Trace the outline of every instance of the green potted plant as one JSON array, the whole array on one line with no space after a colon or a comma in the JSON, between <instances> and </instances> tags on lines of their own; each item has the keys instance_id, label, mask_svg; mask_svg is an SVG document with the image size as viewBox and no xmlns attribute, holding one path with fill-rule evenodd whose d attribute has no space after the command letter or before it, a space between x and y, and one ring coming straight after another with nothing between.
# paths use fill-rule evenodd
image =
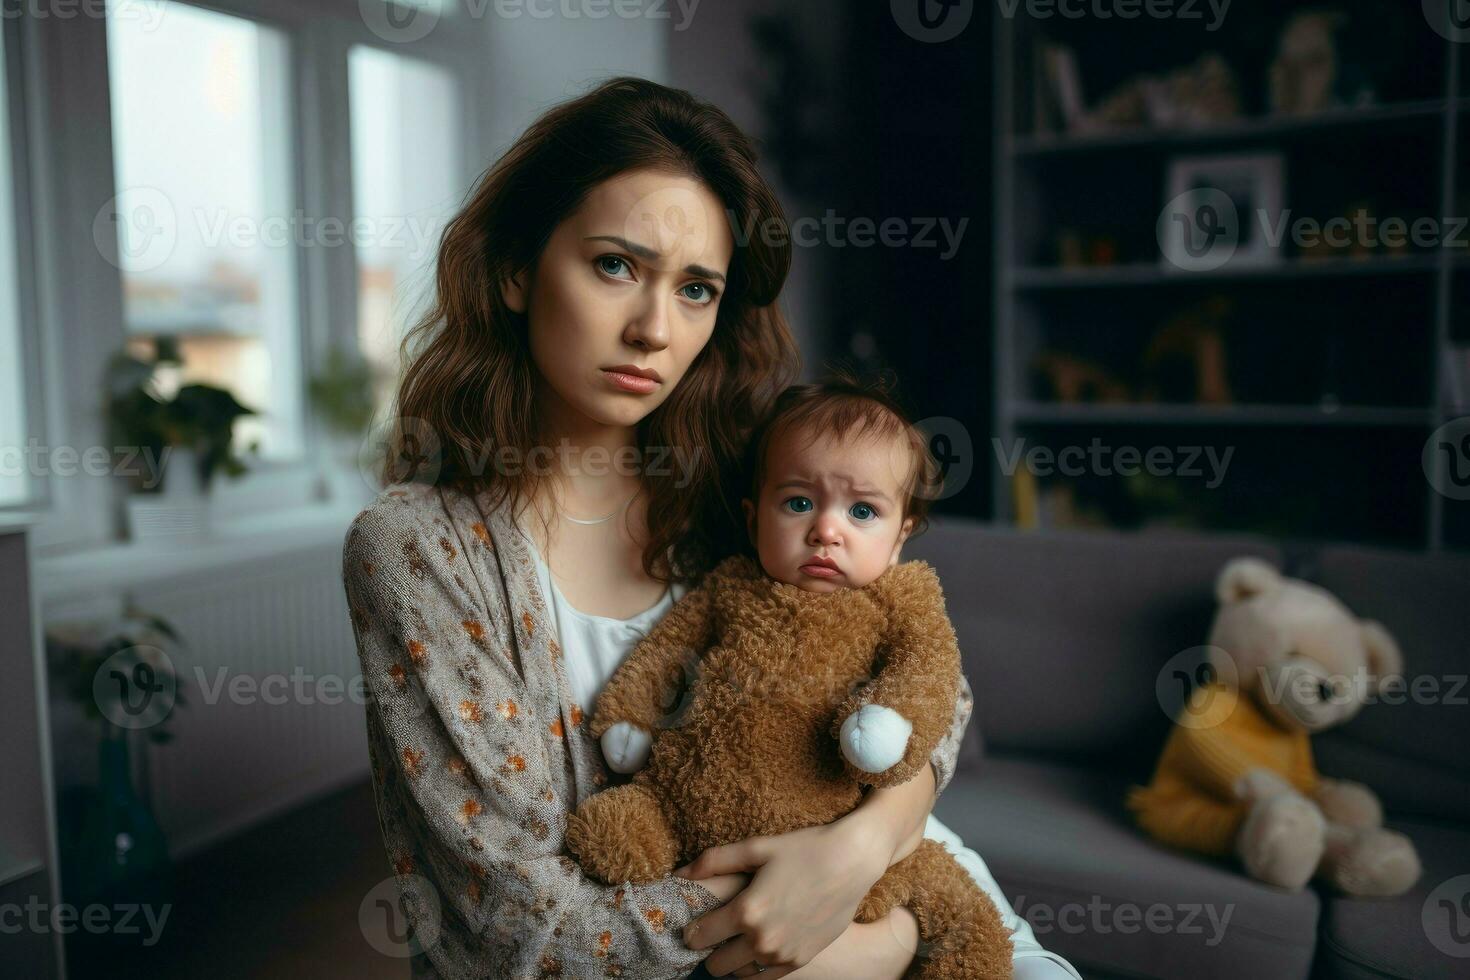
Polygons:
<instances>
[{"instance_id":1,"label":"green potted plant","mask_svg":"<svg viewBox=\"0 0 1470 980\"><path fill-rule=\"evenodd\" d=\"M328 438L328 450L322 456L321 476L323 491L330 500L348 502L364 502L372 487L358 469L358 456L362 441L372 422L375 410L375 392L382 373L362 357L354 357L338 346L328 352L322 367L310 379L308 389L310 399L322 422Z\"/></svg>"},{"instance_id":2,"label":"green potted plant","mask_svg":"<svg viewBox=\"0 0 1470 980\"><path fill-rule=\"evenodd\" d=\"M169 395L159 383L159 367L181 365L176 343L170 338L158 338L151 357L140 357L123 351L114 356L108 367L108 418L110 437L119 454L119 469L127 473L131 491L128 503L131 535L135 540L167 535L199 535L208 527L208 491L217 472L236 479L248 469L232 447L234 421L256 412L238 402L228 390L205 384L185 384ZM249 452L258 452L258 443L253 443Z\"/></svg>"}]
</instances>

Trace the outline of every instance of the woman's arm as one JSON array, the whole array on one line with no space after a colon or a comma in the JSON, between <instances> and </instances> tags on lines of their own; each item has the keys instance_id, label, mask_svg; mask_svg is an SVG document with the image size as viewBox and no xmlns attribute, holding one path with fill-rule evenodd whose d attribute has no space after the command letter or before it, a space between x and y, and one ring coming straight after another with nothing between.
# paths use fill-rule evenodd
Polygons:
<instances>
[{"instance_id":1,"label":"woman's arm","mask_svg":"<svg viewBox=\"0 0 1470 980\"><path fill-rule=\"evenodd\" d=\"M930 762L934 772L936 798L947 787L955 772L965 731L973 713L974 697L968 680L961 671L954 713L949 730L941 740L931 756Z\"/></svg>"},{"instance_id":2,"label":"woman's arm","mask_svg":"<svg viewBox=\"0 0 1470 980\"><path fill-rule=\"evenodd\" d=\"M705 955L684 947L679 931L691 917L718 907L719 898L703 887L670 877L644 886L600 886L561 852L566 806L550 776L547 721L536 708L541 691L523 681L492 623L511 619L504 609L491 616L482 591L465 588L465 583L495 581L488 541L446 537L452 528L418 497L400 501L384 496L355 520L344 545L344 583L366 687L368 738L382 834L399 887L420 897L403 903L418 939L443 977L517 978L540 975L554 965L566 976L601 976L614 967L646 977L684 977ZM488 586L489 602L505 601Z\"/></svg>"}]
</instances>

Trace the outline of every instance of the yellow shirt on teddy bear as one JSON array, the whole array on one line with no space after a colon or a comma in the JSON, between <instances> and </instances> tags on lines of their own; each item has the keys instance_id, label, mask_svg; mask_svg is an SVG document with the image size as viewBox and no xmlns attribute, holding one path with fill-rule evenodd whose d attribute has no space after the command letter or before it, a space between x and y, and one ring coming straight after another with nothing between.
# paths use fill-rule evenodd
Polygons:
<instances>
[{"instance_id":1,"label":"yellow shirt on teddy bear","mask_svg":"<svg viewBox=\"0 0 1470 980\"><path fill-rule=\"evenodd\" d=\"M1144 831L1167 844L1210 855L1225 856L1233 855L1235 838L1249 805L1237 799L1234 789L1239 778L1255 767L1271 770L1310 798L1319 784L1307 732L1286 730L1265 715L1250 697L1243 697L1232 687L1217 682L1198 687L1170 733L1149 786L1132 786L1125 802Z\"/></svg>"}]
</instances>

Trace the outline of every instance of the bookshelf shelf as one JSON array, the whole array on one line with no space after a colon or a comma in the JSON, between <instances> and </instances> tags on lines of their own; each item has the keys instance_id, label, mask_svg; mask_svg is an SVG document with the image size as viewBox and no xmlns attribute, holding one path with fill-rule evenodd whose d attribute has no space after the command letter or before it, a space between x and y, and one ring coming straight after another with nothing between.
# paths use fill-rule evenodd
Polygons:
<instances>
[{"instance_id":1,"label":"bookshelf shelf","mask_svg":"<svg viewBox=\"0 0 1470 980\"><path fill-rule=\"evenodd\" d=\"M1310 426L1423 427L1437 417L1431 409L1369 406L1348 406L1329 408L1307 405L1245 405L1207 406L1164 404L1124 404L1090 403L1079 404L1019 402L1012 405L1012 417L1017 424L1032 425L1092 423L1108 425L1247 426L1257 425Z\"/></svg>"},{"instance_id":2,"label":"bookshelf shelf","mask_svg":"<svg viewBox=\"0 0 1470 980\"><path fill-rule=\"evenodd\" d=\"M1018 159L1035 158L1117 151L1139 151L1158 152L1252 143L1265 140L1282 141L1298 138L1312 138L1338 131L1349 133L1378 126L1421 123L1433 126L1441 121L1451 100L1431 99L1358 108L1335 109L1304 116L1262 117L1215 127L1189 130L1129 129L1086 135L1047 134L1018 136L1011 142L1011 153ZM1459 99L1452 102L1464 106L1470 100Z\"/></svg>"},{"instance_id":3,"label":"bookshelf shelf","mask_svg":"<svg viewBox=\"0 0 1470 980\"><path fill-rule=\"evenodd\" d=\"M1441 261L1436 253L1398 257L1377 257L1362 259L1289 260L1275 265L1228 264L1220 269L1207 272L1189 272L1157 263L1130 263L1121 265L1077 268L1019 267L1011 270L1011 286L1020 290L1107 288L1162 285L1176 283L1240 283L1341 277L1413 275L1432 275L1440 271Z\"/></svg>"}]
</instances>

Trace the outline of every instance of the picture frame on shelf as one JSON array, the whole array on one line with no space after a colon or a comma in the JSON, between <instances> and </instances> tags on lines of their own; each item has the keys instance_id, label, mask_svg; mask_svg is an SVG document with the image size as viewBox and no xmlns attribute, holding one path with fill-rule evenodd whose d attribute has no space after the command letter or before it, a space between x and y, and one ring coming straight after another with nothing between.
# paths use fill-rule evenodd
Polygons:
<instances>
[{"instance_id":1,"label":"picture frame on shelf","mask_svg":"<svg viewBox=\"0 0 1470 980\"><path fill-rule=\"evenodd\" d=\"M1282 242L1275 237L1283 215L1285 161L1281 152L1178 156L1169 162L1166 173L1165 202L1157 227L1162 266L1166 271L1205 272L1228 266L1232 268L1273 266L1283 262Z\"/></svg>"}]
</instances>

